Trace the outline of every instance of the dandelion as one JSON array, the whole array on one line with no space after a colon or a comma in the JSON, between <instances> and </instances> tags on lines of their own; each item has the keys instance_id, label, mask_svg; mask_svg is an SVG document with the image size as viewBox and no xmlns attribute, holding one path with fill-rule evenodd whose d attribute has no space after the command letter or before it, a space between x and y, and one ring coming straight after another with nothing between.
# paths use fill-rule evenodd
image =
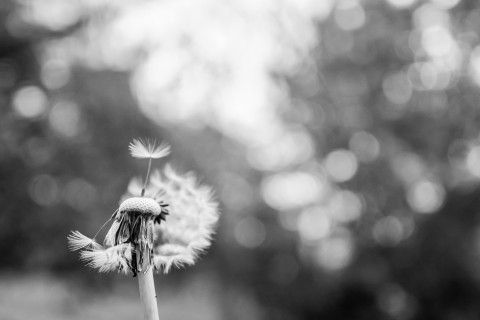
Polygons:
<instances>
[{"instance_id":1,"label":"dandelion","mask_svg":"<svg viewBox=\"0 0 480 320\"><path fill-rule=\"evenodd\" d=\"M89 238L78 231L72 231L68 237L68 248L73 251L80 251L80 258L88 266L101 272L116 271L138 277L141 298L143 302L147 319L158 319L158 315L153 282L152 270L167 272L174 266L193 265L201 253L210 246L219 213L212 189L200 184L192 173L180 174L167 164L163 170L154 170L150 179L151 160L167 156L171 147L164 142L157 147L153 141L134 139L129 148L131 155L136 158L150 159L144 183L138 178L132 179L120 204L111 217L100 229L93 238ZM106 235L102 245L97 242L96 236L109 221L113 223Z\"/></svg>"}]
</instances>

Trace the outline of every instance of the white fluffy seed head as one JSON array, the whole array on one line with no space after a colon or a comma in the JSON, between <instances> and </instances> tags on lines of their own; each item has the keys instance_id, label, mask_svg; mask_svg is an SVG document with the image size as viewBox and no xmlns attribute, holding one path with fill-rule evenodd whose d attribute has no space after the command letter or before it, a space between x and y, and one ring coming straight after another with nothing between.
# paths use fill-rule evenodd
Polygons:
<instances>
[{"instance_id":1,"label":"white fluffy seed head","mask_svg":"<svg viewBox=\"0 0 480 320\"><path fill-rule=\"evenodd\" d=\"M147 214L159 215L161 212L161 208L159 204L153 199L145 197L135 197L124 200L121 204L119 208L120 213L133 211Z\"/></svg>"}]
</instances>

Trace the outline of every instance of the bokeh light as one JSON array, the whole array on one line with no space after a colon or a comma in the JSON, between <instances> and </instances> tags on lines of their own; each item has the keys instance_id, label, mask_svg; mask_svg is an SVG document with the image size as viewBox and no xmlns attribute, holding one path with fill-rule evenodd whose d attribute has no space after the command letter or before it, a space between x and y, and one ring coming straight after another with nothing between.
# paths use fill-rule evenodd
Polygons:
<instances>
[{"instance_id":1,"label":"bokeh light","mask_svg":"<svg viewBox=\"0 0 480 320\"><path fill-rule=\"evenodd\" d=\"M335 20L339 27L347 31L352 31L361 28L365 24L366 16L360 1L354 0L342 0L338 2L337 7L334 14Z\"/></svg>"},{"instance_id":2,"label":"bokeh light","mask_svg":"<svg viewBox=\"0 0 480 320\"><path fill-rule=\"evenodd\" d=\"M39 88L35 86L25 86L27 87L20 88L15 94L13 98L13 106L15 111L21 116L27 118L34 118L38 117L42 115L46 112L47 108L48 100L45 93Z\"/></svg>"},{"instance_id":3,"label":"bokeh light","mask_svg":"<svg viewBox=\"0 0 480 320\"><path fill-rule=\"evenodd\" d=\"M413 89L409 79L404 73L398 73L396 74L392 74L386 77L383 82L383 90L385 95L390 102L397 104L404 104L408 102L411 98L413 91Z\"/></svg>"},{"instance_id":4,"label":"bokeh light","mask_svg":"<svg viewBox=\"0 0 480 320\"><path fill-rule=\"evenodd\" d=\"M480 146L475 146L469 149L466 159L466 165L470 173L477 177L480 177Z\"/></svg>"},{"instance_id":5,"label":"bokeh light","mask_svg":"<svg viewBox=\"0 0 480 320\"><path fill-rule=\"evenodd\" d=\"M304 241L309 242L314 242L326 237L331 233L332 227L332 220L328 214L328 210L322 207L318 206L314 206L306 209L300 214L298 221L298 228L300 235Z\"/></svg>"},{"instance_id":6,"label":"bokeh light","mask_svg":"<svg viewBox=\"0 0 480 320\"><path fill-rule=\"evenodd\" d=\"M386 285L379 291L377 300L379 306L384 312L388 314L392 317L396 319L409 319L414 315L417 303L413 297L403 288L397 284L392 283Z\"/></svg>"},{"instance_id":7,"label":"bokeh light","mask_svg":"<svg viewBox=\"0 0 480 320\"><path fill-rule=\"evenodd\" d=\"M358 162L356 157L351 151L345 150L339 149L341 150L335 150L328 154L325 160L325 168L328 175L333 181L338 182L344 182L349 180L353 178L357 171L358 167Z\"/></svg>"},{"instance_id":8,"label":"bokeh light","mask_svg":"<svg viewBox=\"0 0 480 320\"><path fill-rule=\"evenodd\" d=\"M262 193L265 200L272 207L279 210L285 210L297 208L316 202L323 197L326 191L325 183L321 177L307 172L291 172L287 173L276 174L265 179L262 184Z\"/></svg>"},{"instance_id":9,"label":"bokeh light","mask_svg":"<svg viewBox=\"0 0 480 320\"><path fill-rule=\"evenodd\" d=\"M342 232L337 235L332 236L324 240L319 247L317 247L315 254L316 263L318 263L324 270L329 271L338 271L341 269L346 267L351 261L353 254L353 245L351 237L347 232Z\"/></svg>"},{"instance_id":10,"label":"bokeh light","mask_svg":"<svg viewBox=\"0 0 480 320\"><path fill-rule=\"evenodd\" d=\"M369 163L375 161L379 157L380 153L380 144L378 140L375 136L370 133L363 131L358 131L353 134L349 141L349 148L355 155L357 159L361 162Z\"/></svg>"},{"instance_id":11,"label":"bokeh light","mask_svg":"<svg viewBox=\"0 0 480 320\"><path fill-rule=\"evenodd\" d=\"M410 7L415 3L418 1L416 0L387 0L388 3L395 7L399 9L404 9Z\"/></svg>"},{"instance_id":12,"label":"bokeh light","mask_svg":"<svg viewBox=\"0 0 480 320\"><path fill-rule=\"evenodd\" d=\"M354 221L360 218L362 211L362 202L360 198L354 193L350 191L346 190L342 190L334 193L329 200L329 210L330 214L334 220L344 223Z\"/></svg>"},{"instance_id":13,"label":"bokeh light","mask_svg":"<svg viewBox=\"0 0 480 320\"><path fill-rule=\"evenodd\" d=\"M72 138L79 134L82 128L81 118L80 111L78 107L75 103L66 101L60 101L55 104L52 108L49 114L49 121L50 125L55 132L61 136L68 138Z\"/></svg>"},{"instance_id":14,"label":"bokeh light","mask_svg":"<svg viewBox=\"0 0 480 320\"><path fill-rule=\"evenodd\" d=\"M399 218L394 216L389 216L378 220L374 226L373 231L373 236L376 241L380 244L386 246L393 246L398 244L408 236L409 231Z\"/></svg>"},{"instance_id":15,"label":"bokeh light","mask_svg":"<svg viewBox=\"0 0 480 320\"><path fill-rule=\"evenodd\" d=\"M52 59L45 62L42 66L41 74L42 80L46 87L52 90L61 88L66 85L69 81L71 76L70 66L65 61L57 59L58 60Z\"/></svg>"},{"instance_id":16,"label":"bokeh light","mask_svg":"<svg viewBox=\"0 0 480 320\"><path fill-rule=\"evenodd\" d=\"M257 219L253 217L248 217L239 221L235 228L235 233L234 231L235 238L239 244L245 247L249 248L253 248L257 247L262 244L265 239L266 235L266 231L264 226L262 222Z\"/></svg>"},{"instance_id":17,"label":"bokeh light","mask_svg":"<svg viewBox=\"0 0 480 320\"><path fill-rule=\"evenodd\" d=\"M60 194L60 188L59 184L56 179L49 175L44 174L38 176L34 178L30 185L30 195L33 200L38 204L42 206L50 206L54 205L59 202Z\"/></svg>"},{"instance_id":18,"label":"bokeh light","mask_svg":"<svg viewBox=\"0 0 480 320\"><path fill-rule=\"evenodd\" d=\"M445 192L444 188L439 184L435 182L426 180L422 180L415 183L409 187L407 196L407 200L412 209L419 213L432 213L438 210L444 202Z\"/></svg>"}]
</instances>

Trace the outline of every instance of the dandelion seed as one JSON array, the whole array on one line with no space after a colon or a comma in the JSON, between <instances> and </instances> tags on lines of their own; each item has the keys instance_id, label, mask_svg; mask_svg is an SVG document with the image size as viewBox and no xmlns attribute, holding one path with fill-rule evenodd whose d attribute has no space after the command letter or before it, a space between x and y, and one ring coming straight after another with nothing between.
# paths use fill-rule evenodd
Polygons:
<instances>
[{"instance_id":1,"label":"dandelion seed","mask_svg":"<svg viewBox=\"0 0 480 320\"><path fill-rule=\"evenodd\" d=\"M140 139L135 139L130 143L129 148L130 152L133 157L146 159L150 158L151 159L156 159L161 158L167 156L170 152L170 146L164 142L158 146L155 145L155 141L146 140Z\"/></svg>"},{"instance_id":2,"label":"dandelion seed","mask_svg":"<svg viewBox=\"0 0 480 320\"><path fill-rule=\"evenodd\" d=\"M146 188L150 173L152 159L156 159L164 157L170 153L170 146L165 142L161 144L157 147L154 141L138 139L134 139L129 145L129 149L132 156L138 158L149 159L148 167L144 185L142 189L141 195L143 198Z\"/></svg>"},{"instance_id":3,"label":"dandelion seed","mask_svg":"<svg viewBox=\"0 0 480 320\"><path fill-rule=\"evenodd\" d=\"M91 239L87 237L78 231L74 231L70 233L71 234L67 237L68 241L68 247L71 251L75 251L87 248L101 248L101 245L97 243L94 239Z\"/></svg>"},{"instance_id":4,"label":"dandelion seed","mask_svg":"<svg viewBox=\"0 0 480 320\"><path fill-rule=\"evenodd\" d=\"M90 268L96 269L100 272L104 273L114 271L119 271L124 273L128 273L130 268L128 262L131 255L132 246L129 244L123 244L121 245L113 246L109 248L100 248L89 251L82 251L81 254L80 259L86 263Z\"/></svg>"}]
</instances>

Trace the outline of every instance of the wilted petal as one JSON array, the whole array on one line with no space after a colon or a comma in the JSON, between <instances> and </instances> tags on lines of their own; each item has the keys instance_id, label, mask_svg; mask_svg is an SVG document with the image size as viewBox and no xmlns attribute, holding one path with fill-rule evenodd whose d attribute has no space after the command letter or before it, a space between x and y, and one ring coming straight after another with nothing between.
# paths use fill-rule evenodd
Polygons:
<instances>
[{"instance_id":1,"label":"wilted petal","mask_svg":"<svg viewBox=\"0 0 480 320\"><path fill-rule=\"evenodd\" d=\"M113 246L115 243L115 236L120 224L117 220L113 220L115 221L112 224L112 225L107 233L107 234L104 241L104 245L108 247Z\"/></svg>"}]
</instances>

